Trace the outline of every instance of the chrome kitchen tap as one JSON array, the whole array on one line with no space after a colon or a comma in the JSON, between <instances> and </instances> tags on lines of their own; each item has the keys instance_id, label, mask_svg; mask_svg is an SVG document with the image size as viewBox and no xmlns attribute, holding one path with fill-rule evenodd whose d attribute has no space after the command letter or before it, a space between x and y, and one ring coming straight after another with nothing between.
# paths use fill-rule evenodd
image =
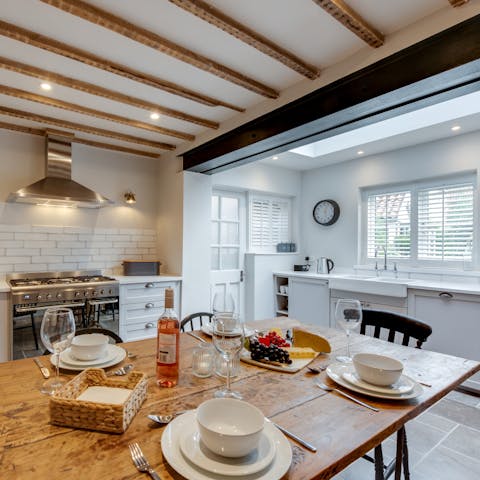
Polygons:
<instances>
[{"instance_id":1,"label":"chrome kitchen tap","mask_svg":"<svg viewBox=\"0 0 480 480\"><path fill-rule=\"evenodd\" d=\"M387 268L387 249L386 247L381 245L379 248L383 249L384 257L384 266L383 268L386 272Z\"/></svg>"}]
</instances>

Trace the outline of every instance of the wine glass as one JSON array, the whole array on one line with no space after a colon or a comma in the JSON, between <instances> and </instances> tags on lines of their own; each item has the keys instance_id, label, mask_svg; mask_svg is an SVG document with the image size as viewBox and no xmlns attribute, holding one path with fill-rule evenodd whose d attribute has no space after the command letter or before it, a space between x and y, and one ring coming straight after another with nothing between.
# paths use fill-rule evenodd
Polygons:
<instances>
[{"instance_id":1,"label":"wine glass","mask_svg":"<svg viewBox=\"0 0 480 480\"><path fill-rule=\"evenodd\" d=\"M336 323L341 326L346 332L347 337L346 352L346 356L337 356L336 360L343 363L348 363L352 362L350 354L350 332L360 325L362 318L362 310L360 302L354 299L339 299L337 302L335 312Z\"/></svg>"},{"instance_id":2,"label":"wine glass","mask_svg":"<svg viewBox=\"0 0 480 480\"><path fill-rule=\"evenodd\" d=\"M53 357L56 368L55 377L46 380L42 386L41 392L50 395L54 394L61 386L65 384L68 379L59 376L59 371L60 353L70 346L72 340L75 334L75 319L71 309L54 307L46 309L41 324L40 335L43 345L55 356Z\"/></svg>"},{"instance_id":3,"label":"wine glass","mask_svg":"<svg viewBox=\"0 0 480 480\"><path fill-rule=\"evenodd\" d=\"M213 307L214 315L212 319L212 335L213 343L218 352L222 355L226 362L227 369L226 382L226 388L215 392L215 397L220 398L235 398L240 399L242 398L240 394L231 390L230 385L232 363L235 357L242 350L244 343L244 325L238 314L234 312L234 302L231 294L223 295L217 293L214 298Z\"/></svg>"}]
</instances>

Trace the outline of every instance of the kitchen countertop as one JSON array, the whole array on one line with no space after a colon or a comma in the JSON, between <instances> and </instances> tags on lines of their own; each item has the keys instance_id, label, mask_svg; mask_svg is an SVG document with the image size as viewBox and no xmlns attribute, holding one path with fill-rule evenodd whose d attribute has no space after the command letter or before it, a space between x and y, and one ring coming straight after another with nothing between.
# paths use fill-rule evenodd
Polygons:
<instances>
[{"instance_id":1,"label":"kitchen countertop","mask_svg":"<svg viewBox=\"0 0 480 480\"><path fill-rule=\"evenodd\" d=\"M181 281L183 277L172 275L159 275L137 276L131 276L115 275L111 276L118 281L120 285L125 284L132 284L148 282L162 282Z\"/></svg>"},{"instance_id":2,"label":"kitchen countertop","mask_svg":"<svg viewBox=\"0 0 480 480\"><path fill-rule=\"evenodd\" d=\"M3 279L1 280L0 281L0 293L10 292L10 285Z\"/></svg>"},{"instance_id":3,"label":"kitchen countertop","mask_svg":"<svg viewBox=\"0 0 480 480\"><path fill-rule=\"evenodd\" d=\"M425 279L384 277L372 275L366 275L344 274L340 273L336 274L319 274L312 272L282 271L274 271L275 275L292 277L307 278L323 280L328 280L331 289L354 291L362 293L368 293L393 296L405 297L408 289L430 290L437 291L447 291L453 293L459 293L480 295L480 282L467 277L465 282L443 280Z\"/></svg>"}]
</instances>

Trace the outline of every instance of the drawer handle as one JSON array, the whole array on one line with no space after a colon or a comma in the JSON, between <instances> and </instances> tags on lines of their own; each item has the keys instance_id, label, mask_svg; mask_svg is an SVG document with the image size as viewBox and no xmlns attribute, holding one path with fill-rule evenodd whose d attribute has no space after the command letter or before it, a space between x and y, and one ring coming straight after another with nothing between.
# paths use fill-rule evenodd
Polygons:
<instances>
[{"instance_id":1,"label":"drawer handle","mask_svg":"<svg viewBox=\"0 0 480 480\"><path fill-rule=\"evenodd\" d=\"M154 286L154 284L149 282L149 284L148 282L145 286L145 288L153 288Z\"/></svg>"},{"instance_id":2,"label":"drawer handle","mask_svg":"<svg viewBox=\"0 0 480 480\"><path fill-rule=\"evenodd\" d=\"M150 302L146 304L145 307L145 308L149 309L154 307L154 304Z\"/></svg>"},{"instance_id":3,"label":"drawer handle","mask_svg":"<svg viewBox=\"0 0 480 480\"><path fill-rule=\"evenodd\" d=\"M440 291L439 296L445 298L449 298L449 299L453 298L453 295L451 293L447 292L441 292Z\"/></svg>"},{"instance_id":4,"label":"drawer handle","mask_svg":"<svg viewBox=\"0 0 480 480\"><path fill-rule=\"evenodd\" d=\"M151 322L149 322L145 324L145 328L149 329L150 328L154 328L154 324Z\"/></svg>"}]
</instances>

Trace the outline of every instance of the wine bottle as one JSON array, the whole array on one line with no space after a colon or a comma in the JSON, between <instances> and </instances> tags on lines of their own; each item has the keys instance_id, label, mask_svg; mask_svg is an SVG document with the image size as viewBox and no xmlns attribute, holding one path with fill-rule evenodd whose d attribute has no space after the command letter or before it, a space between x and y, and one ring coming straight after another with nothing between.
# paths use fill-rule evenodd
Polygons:
<instances>
[{"instance_id":1,"label":"wine bottle","mask_svg":"<svg viewBox=\"0 0 480 480\"><path fill-rule=\"evenodd\" d=\"M179 369L179 338L180 334L178 318L173 308L174 300L174 294L173 289L165 289L165 309L157 323L157 342L156 365L156 371L157 385L161 387L173 387L178 383Z\"/></svg>"}]
</instances>

